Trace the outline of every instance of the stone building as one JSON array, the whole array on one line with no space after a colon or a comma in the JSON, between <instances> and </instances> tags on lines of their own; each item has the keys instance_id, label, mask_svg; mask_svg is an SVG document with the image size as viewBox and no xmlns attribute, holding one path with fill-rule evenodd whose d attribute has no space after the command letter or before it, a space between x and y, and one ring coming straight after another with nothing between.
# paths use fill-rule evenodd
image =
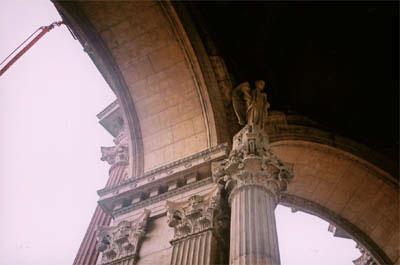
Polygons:
<instances>
[{"instance_id":1,"label":"stone building","mask_svg":"<svg viewBox=\"0 0 400 265\"><path fill-rule=\"evenodd\" d=\"M100 122L115 139L115 146L101 148L102 159L110 164L109 179L104 189L99 190L98 206L75 259L74 265L109 264L128 265L137 264L280 264L274 210L278 203L318 216L328 221L358 243L362 254L355 264L400 264L399 237L398 118L398 2L339 3L219 2L215 3L155 1L52 1L117 96L117 100L98 115Z\"/></svg>"}]
</instances>

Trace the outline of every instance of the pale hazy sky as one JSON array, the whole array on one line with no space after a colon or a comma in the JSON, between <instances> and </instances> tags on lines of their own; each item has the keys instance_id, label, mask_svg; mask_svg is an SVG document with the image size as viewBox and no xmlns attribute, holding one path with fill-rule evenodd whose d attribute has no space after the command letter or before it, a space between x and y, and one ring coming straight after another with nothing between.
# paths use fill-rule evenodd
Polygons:
<instances>
[{"instance_id":1,"label":"pale hazy sky","mask_svg":"<svg viewBox=\"0 0 400 265\"><path fill-rule=\"evenodd\" d=\"M96 191L105 185L109 166L100 160L100 146L112 146L112 138L98 123L96 115L116 98L78 41L74 40L64 25L51 31L44 37L0 78L0 221L0 265L68 265L72 263L88 225L98 198ZM292 214L288 208L278 207L276 212L282 265L353 265L351 261L360 256L353 241L333 237L331 233L327 232L328 223L316 217L299 212ZM39 27L61 19L50 0L0 0L0 61L4 58L28 36Z\"/></svg>"}]
</instances>

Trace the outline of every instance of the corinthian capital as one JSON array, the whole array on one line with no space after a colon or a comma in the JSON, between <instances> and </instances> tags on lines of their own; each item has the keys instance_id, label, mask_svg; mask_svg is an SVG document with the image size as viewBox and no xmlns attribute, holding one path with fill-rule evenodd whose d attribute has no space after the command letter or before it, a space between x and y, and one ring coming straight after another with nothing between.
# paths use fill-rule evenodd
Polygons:
<instances>
[{"instance_id":1,"label":"corinthian capital","mask_svg":"<svg viewBox=\"0 0 400 265\"><path fill-rule=\"evenodd\" d=\"M129 159L128 154L128 144L125 130L122 130L118 136L114 139L115 146L109 147L101 147L101 151L102 155L101 159L102 161L106 161L111 165L112 165L118 162L128 162Z\"/></svg>"},{"instance_id":2,"label":"corinthian capital","mask_svg":"<svg viewBox=\"0 0 400 265\"><path fill-rule=\"evenodd\" d=\"M356 265L377 265L377 264L370 254L364 248L359 245L355 246L360 250L361 254L361 256L357 259L352 262Z\"/></svg>"},{"instance_id":3,"label":"corinthian capital","mask_svg":"<svg viewBox=\"0 0 400 265\"><path fill-rule=\"evenodd\" d=\"M144 236L150 213L149 209L144 211L137 219L131 221L123 220L117 226L103 227L98 227L97 234L97 249L103 253L101 264L103 265L110 264L120 264L119 261L124 262L129 259L131 262L123 264L134 264L137 258L137 254L142 240Z\"/></svg>"},{"instance_id":4,"label":"corinthian capital","mask_svg":"<svg viewBox=\"0 0 400 265\"><path fill-rule=\"evenodd\" d=\"M279 193L286 190L288 184L293 177L293 164L285 163L275 156L269 146L268 135L260 128L256 126L246 125L233 139L233 147L228 158L222 161L213 164L213 178L215 182L225 185L225 187L232 196L238 188L249 185L255 185L263 187L273 194L277 200Z\"/></svg>"},{"instance_id":5,"label":"corinthian capital","mask_svg":"<svg viewBox=\"0 0 400 265\"><path fill-rule=\"evenodd\" d=\"M221 199L221 195L222 187L219 185L215 185L215 187L208 193L204 195L193 195L188 200L180 202L172 202L168 201L166 202L168 223L169 226L174 228L174 240L182 239L195 234L201 233L201 232L214 229L217 235L227 228L225 220L227 217L224 212L223 203Z\"/></svg>"}]
</instances>

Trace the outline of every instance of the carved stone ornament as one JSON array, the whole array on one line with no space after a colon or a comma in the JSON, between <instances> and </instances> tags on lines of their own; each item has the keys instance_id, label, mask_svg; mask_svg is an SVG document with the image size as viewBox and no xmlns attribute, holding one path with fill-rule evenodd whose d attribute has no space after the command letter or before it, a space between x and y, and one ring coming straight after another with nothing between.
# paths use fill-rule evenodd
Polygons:
<instances>
[{"instance_id":1,"label":"carved stone ornament","mask_svg":"<svg viewBox=\"0 0 400 265\"><path fill-rule=\"evenodd\" d=\"M293 165L279 160L273 153L269 145L268 135L258 125L247 125L235 135L233 139L233 147L228 158L220 162L213 163L213 178L216 183L223 184L226 190L230 193L229 200L238 189L247 185L254 185L263 187L273 195L277 201L279 193L287 189L287 185L293 177Z\"/></svg>"},{"instance_id":2,"label":"carved stone ornament","mask_svg":"<svg viewBox=\"0 0 400 265\"><path fill-rule=\"evenodd\" d=\"M361 254L361 256L357 259L352 262L356 265L378 265L369 253L364 248L359 245L357 245L356 248L358 248L360 250Z\"/></svg>"},{"instance_id":3,"label":"carved stone ornament","mask_svg":"<svg viewBox=\"0 0 400 265\"><path fill-rule=\"evenodd\" d=\"M112 165L118 162L128 162L129 158L128 156L129 152L128 148L128 144L125 130L122 130L118 136L114 139L115 146L109 147L101 147L101 151L102 155L101 159L102 161L106 161L111 165Z\"/></svg>"},{"instance_id":4,"label":"carved stone ornament","mask_svg":"<svg viewBox=\"0 0 400 265\"><path fill-rule=\"evenodd\" d=\"M103 227L98 227L97 234L97 248L99 252L102 252L102 259L100 264L104 265L107 264L119 264L123 262L130 265L135 263L137 259L137 254L142 240L144 236L150 213L150 210L144 210L140 217L132 221L123 220L117 226Z\"/></svg>"},{"instance_id":5,"label":"carved stone ornament","mask_svg":"<svg viewBox=\"0 0 400 265\"><path fill-rule=\"evenodd\" d=\"M222 232L229 228L226 221L229 216L224 213L224 209L221 206L221 195L222 185L215 185L215 187L208 193L204 195L192 195L187 201L179 202L166 201L167 213L167 221L169 226L174 228L174 240L180 239L206 231L214 229L215 235L220 238Z\"/></svg>"}]
</instances>

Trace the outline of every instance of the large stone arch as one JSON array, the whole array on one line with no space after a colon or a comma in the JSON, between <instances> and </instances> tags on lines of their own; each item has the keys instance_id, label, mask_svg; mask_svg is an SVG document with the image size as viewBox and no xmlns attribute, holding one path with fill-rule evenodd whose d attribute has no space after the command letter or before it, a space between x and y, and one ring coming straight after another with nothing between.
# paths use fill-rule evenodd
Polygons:
<instances>
[{"instance_id":1,"label":"large stone arch","mask_svg":"<svg viewBox=\"0 0 400 265\"><path fill-rule=\"evenodd\" d=\"M398 260L399 214L398 210L399 200L398 186L393 183L390 175L364 160L351 154L333 147L308 141L292 140L285 140L272 143L275 152L284 162L295 163L295 177L288 187L287 191L282 196L282 204L294 207L313 214L325 219L346 231L358 242L366 248L383 264L390 264Z\"/></svg>"},{"instance_id":2,"label":"large stone arch","mask_svg":"<svg viewBox=\"0 0 400 265\"><path fill-rule=\"evenodd\" d=\"M74 2L55 1L55 5L87 51L115 93L122 108L125 120L128 125L131 138L132 175L137 176L170 162L184 157L224 142L228 139L225 114L213 72L203 74L201 64L183 27L170 2L144 1L124 1L94 2L90 1Z\"/></svg>"},{"instance_id":3,"label":"large stone arch","mask_svg":"<svg viewBox=\"0 0 400 265\"><path fill-rule=\"evenodd\" d=\"M369 162L369 163L388 173L385 173L392 176L386 180L398 186L398 173L396 169L396 162L385 155L378 152L372 148L334 132L332 129L324 127L307 117L293 113L287 113L279 111L270 111L266 122L266 131L269 135L271 142L275 142L289 140L299 140L322 144L330 146L354 155Z\"/></svg>"},{"instance_id":4,"label":"large stone arch","mask_svg":"<svg viewBox=\"0 0 400 265\"><path fill-rule=\"evenodd\" d=\"M309 119L299 115L273 111L268 117L266 129L270 137L271 145L278 156L284 161L295 164L295 178L281 198L281 203L317 216L341 228L353 237L359 244L363 246L382 264L391 264L399 262L399 248L398 250L400 220L398 208L399 203L399 181L394 177L395 171L394 162L368 147L332 132Z\"/></svg>"}]
</instances>

